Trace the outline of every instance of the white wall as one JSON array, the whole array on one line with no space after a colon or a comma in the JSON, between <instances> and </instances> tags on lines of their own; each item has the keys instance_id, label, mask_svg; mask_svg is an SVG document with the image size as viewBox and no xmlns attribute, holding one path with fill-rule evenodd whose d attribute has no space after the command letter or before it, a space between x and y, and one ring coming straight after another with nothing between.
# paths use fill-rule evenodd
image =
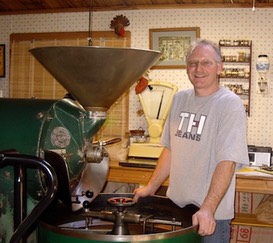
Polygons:
<instances>
[{"instance_id":1,"label":"white wall","mask_svg":"<svg viewBox=\"0 0 273 243\"><path fill-rule=\"evenodd\" d=\"M132 47L149 49L149 29L155 28L200 27L201 31L201 38L205 38L217 42L221 39L247 39L252 40L253 44L252 68L251 115L248 119L248 139L250 144L273 147L273 84L269 86L269 94L263 95L256 93L256 82L258 75L255 69L255 62L259 54L267 54L273 64L273 9L258 9L254 12L250 9L211 9L145 10L98 12L93 12L92 30L99 31L110 30L110 21L117 15L124 14L130 21L130 25L126 29L132 32ZM0 16L0 44L6 44L9 49L9 36L11 33L68 31L88 31L88 13L72 13L48 14ZM165 70L151 70L150 77L154 80L162 80L174 83L182 89L191 87L184 70L163 69ZM132 88L130 99L130 129L136 129L140 127L146 128L146 123L143 117L137 117L136 112L140 106ZM7 77L0 79L0 90L4 90L4 95L8 96L8 71ZM273 82L273 68L270 69L270 80ZM7 57L7 65L9 61Z\"/></svg>"}]
</instances>

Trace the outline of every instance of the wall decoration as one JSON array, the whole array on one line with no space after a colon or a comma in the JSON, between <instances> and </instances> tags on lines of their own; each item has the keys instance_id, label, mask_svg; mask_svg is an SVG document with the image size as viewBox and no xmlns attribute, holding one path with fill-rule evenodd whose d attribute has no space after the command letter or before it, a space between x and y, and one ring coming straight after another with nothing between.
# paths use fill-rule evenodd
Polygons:
<instances>
[{"instance_id":1,"label":"wall decoration","mask_svg":"<svg viewBox=\"0 0 273 243\"><path fill-rule=\"evenodd\" d=\"M162 51L162 56L156 64L151 69L164 69L171 68L175 69L180 68L186 68L186 54L191 43L193 41L200 37L200 27L190 27L186 28L177 28L149 29L149 37L150 49Z\"/></svg>"},{"instance_id":2,"label":"wall decoration","mask_svg":"<svg viewBox=\"0 0 273 243\"><path fill-rule=\"evenodd\" d=\"M6 45L2 44L0 46L0 77L5 77L5 46Z\"/></svg>"},{"instance_id":3,"label":"wall decoration","mask_svg":"<svg viewBox=\"0 0 273 243\"><path fill-rule=\"evenodd\" d=\"M126 16L120 15L116 15L118 16L114 17L112 21L111 20L110 28L114 30L117 35L121 37L125 37L125 27L129 26L130 24L129 20Z\"/></svg>"}]
</instances>

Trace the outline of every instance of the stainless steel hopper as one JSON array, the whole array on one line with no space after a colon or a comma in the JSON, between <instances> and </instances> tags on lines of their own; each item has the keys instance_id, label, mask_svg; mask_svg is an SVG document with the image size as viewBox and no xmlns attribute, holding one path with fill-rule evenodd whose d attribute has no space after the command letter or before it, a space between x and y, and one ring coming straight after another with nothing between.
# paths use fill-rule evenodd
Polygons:
<instances>
[{"instance_id":1,"label":"stainless steel hopper","mask_svg":"<svg viewBox=\"0 0 273 243\"><path fill-rule=\"evenodd\" d=\"M74 46L64 47L55 46L57 47L45 47L29 50L41 64L55 77L58 82L62 84L65 89L73 95L86 110L106 110L136 81L140 78L142 74L158 60L162 53L155 51L127 48L116 48L83 46L77 47Z\"/></svg>"}]
</instances>

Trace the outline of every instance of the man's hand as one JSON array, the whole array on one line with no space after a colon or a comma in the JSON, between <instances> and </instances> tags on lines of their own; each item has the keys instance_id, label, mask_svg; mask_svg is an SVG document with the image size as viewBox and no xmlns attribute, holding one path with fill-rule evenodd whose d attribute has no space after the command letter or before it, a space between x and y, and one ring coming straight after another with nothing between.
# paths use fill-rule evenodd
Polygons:
<instances>
[{"instance_id":1,"label":"man's hand","mask_svg":"<svg viewBox=\"0 0 273 243\"><path fill-rule=\"evenodd\" d=\"M135 189L134 194L135 194L133 199L135 203L136 202L137 202L140 197L145 197L154 195L154 192L151 190L150 190L148 186L144 186L146 187L142 187Z\"/></svg>"},{"instance_id":2,"label":"man's hand","mask_svg":"<svg viewBox=\"0 0 273 243\"><path fill-rule=\"evenodd\" d=\"M235 171L235 162L231 161L221 161L217 166L213 175L208 193L203 203L200 208L200 210L195 213L192 218L193 225L199 225L199 229L198 232L201 236L210 235L214 233L216 226L216 222L214 216L214 214L226 191L229 186Z\"/></svg>"},{"instance_id":3,"label":"man's hand","mask_svg":"<svg viewBox=\"0 0 273 243\"><path fill-rule=\"evenodd\" d=\"M201 209L195 213L192 217L192 220L193 226L198 225L199 225L199 227L198 234L202 236L209 235L213 234L215 230L216 226L216 222L213 215L210 211L203 209Z\"/></svg>"}]
</instances>

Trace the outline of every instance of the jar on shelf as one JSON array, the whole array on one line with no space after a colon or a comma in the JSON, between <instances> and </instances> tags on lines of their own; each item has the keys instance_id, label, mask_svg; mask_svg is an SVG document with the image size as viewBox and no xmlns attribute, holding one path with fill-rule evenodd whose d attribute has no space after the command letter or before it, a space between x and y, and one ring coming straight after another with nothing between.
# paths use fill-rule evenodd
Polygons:
<instances>
[{"instance_id":1,"label":"jar on shelf","mask_svg":"<svg viewBox=\"0 0 273 243\"><path fill-rule=\"evenodd\" d=\"M251 61L250 58L250 53L246 53L245 60L246 62L250 62Z\"/></svg>"},{"instance_id":2,"label":"jar on shelf","mask_svg":"<svg viewBox=\"0 0 273 243\"><path fill-rule=\"evenodd\" d=\"M245 95L249 95L249 89L243 89L243 94Z\"/></svg>"},{"instance_id":3,"label":"jar on shelf","mask_svg":"<svg viewBox=\"0 0 273 243\"><path fill-rule=\"evenodd\" d=\"M243 86L240 84L241 85L237 85L236 90L236 94L241 94L239 95L243 94Z\"/></svg>"},{"instance_id":4,"label":"jar on shelf","mask_svg":"<svg viewBox=\"0 0 273 243\"><path fill-rule=\"evenodd\" d=\"M238 71L238 77L240 78L244 78L245 76L245 70L243 68L239 68Z\"/></svg>"},{"instance_id":5,"label":"jar on shelf","mask_svg":"<svg viewBox=\"0 0 273 243\"><path fill-rule=\"evenodd\" d=\"M236 78L238 77L238 69L237 68L233 68L231 71L231 77Z\"/></svg>"},{"instance_id":6,"label":"jar on shelf","mask_svg":"<svg viewBox=\"0 0 273 243\"><path fill-rule=\"evenodd\" d=\"M244 44L245 46L249 46L250 45L250 41L248 40L244 40Z\"/></svg>"},{"instance_id":7,"label":"jar on shelf","mask_svg":"<svg viewBox=\"0 0 273 243\"><path fill-rule=\"evenodd\" d=\"M239 40L234 40L233 43L234 46L238 46L239 44Z\"/></svg>"},{"instance_id":8,"label":"jar on shelf","mask_svg":"<svg viewBox=\"0 0 273 243\"><path fill-rule=\"evenodd\" d=\"M227 39L226 41L225 39L225 45L230 46L231 44L231 40Z\"/></svg>"},{"instance_id":9,"label":"jar on shelf","mask_svg":"<svg viewBox=\"0 0 273 243\"><path fill-rule=\"evenodd\" d=\"M246 53L244 52L239 52L238 59L239 62L245 62L246 58Z\"/></svg>"},{"instance_id":10,"label":"jar on shelf","mask_svg":"<svg viewBox=\"0 0 273 243\"><path fill-rule=\"evenodd\" d=\"M223 68L220 74L220 77L223 78L226 76L226 70Z\"/></svg>"},{"instance_id":11,"label":"jar on shelf","mask_svg":"<svg viewBox=\"0 0 273 243\"><path fill-rule=\"evenodd\" d=\"M232 61L232 60L231 56L225 56L225 61L228 62Z\"/></svg>"},{"instance_id":12,"label":"jar on shelf","mask_svg":"<svg viewBox=\"0 0 273 243\"><path fill-rule=\"evenodd\" d=\"M232 56L232 62L237 62L237 56L233 55L235 56Z\"/></svg>"},{"instance_id":13,"label":"jar on shelf","mask_svg":"<svg viewBox=\"0 0 273 243\"><path fill-rule=\"evenodd\" d=\"M225 75L228 79L229 78L232 76L232 69L231 68L227 68L225 73L227 74Z\"/></svg>"},{"instance_id":14,"label":"jar on shelf","mask_svg":"<svg viewBox=\"0 0 273 243\"><path fill-rule=\"evenodd\" d=\"M249 78L250 76L250 72L247 70L245 70L245 78Z\"/></svg>"}]
</instances>

